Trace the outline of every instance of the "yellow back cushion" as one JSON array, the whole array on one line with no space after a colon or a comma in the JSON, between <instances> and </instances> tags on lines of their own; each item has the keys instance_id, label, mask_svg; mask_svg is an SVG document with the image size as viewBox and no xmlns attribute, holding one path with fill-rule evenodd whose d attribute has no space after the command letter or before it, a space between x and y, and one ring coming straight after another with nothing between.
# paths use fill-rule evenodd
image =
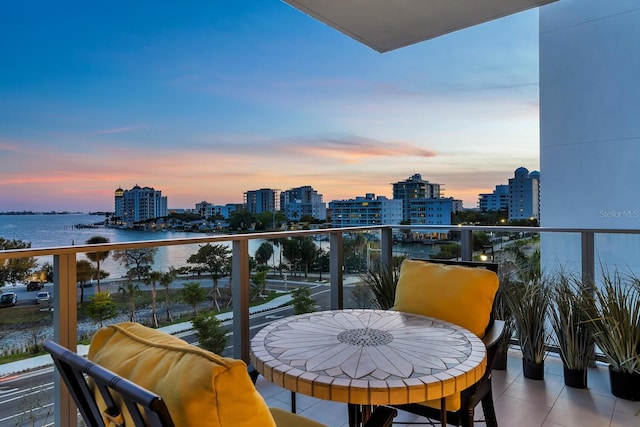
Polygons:
<instances>
[{"instance_id":1,"label":"yellow back cushion","mask_svg":"<svg viewBox=\"0 0 640 427\"><path fill-rule=\"evenodd\" d=\"M498 277L494 272L481 268L446 265L413 260L404 260L401 266L394 304L395 310L433 317L448 321L468 329L482 339L489 323L493 302L498 286Z\"/></svg>"},{"instance_id":2,"label":"yellow back cushion","mask_svg":"<svg viewBox=\"0 0 640 427\"><path fill-rule=\"evenodd\" d=\"M94 336L91 343L88 358L92 361L159 395L165 402L176 426L185 427L251 427L258 426L275 427L275 423L264 401L255 388L248 375L245 363L240 360L225 358L191 345L169 334L134 323L128 322L101 328Z\"/></svg>"}]
</instances>

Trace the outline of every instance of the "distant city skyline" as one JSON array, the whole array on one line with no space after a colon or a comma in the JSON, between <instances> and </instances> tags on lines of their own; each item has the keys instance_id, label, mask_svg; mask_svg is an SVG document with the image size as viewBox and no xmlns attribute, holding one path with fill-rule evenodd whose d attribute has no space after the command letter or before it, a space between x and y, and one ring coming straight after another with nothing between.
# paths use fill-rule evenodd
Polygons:
<instances>
[{"instance_id":1,"label":"distant city skyline","mask_svg":"<svg viewBox=\"0 0 640 427\"><path fill-rule=\"evenodd\" d=\"M281 2L232 1L164 3L150 2L66 5L28 1L6 4L0 17L0 53L4 61L0 73L0 211L113 211L113 191L118 187L153 186L169 197L169 208L189 207L203 200L216 204L241 203L244 191L260 188L284 189L310 184L329 202L373 193L391 197L391 183L419 172L427 180L443 184L444 196L463 200L465 208L475 207L480 193L491 192L497 184L505 183L518 166L539 171L538 86L538 10L529 11L381 55Z\"/></svg>"}]
</instances>

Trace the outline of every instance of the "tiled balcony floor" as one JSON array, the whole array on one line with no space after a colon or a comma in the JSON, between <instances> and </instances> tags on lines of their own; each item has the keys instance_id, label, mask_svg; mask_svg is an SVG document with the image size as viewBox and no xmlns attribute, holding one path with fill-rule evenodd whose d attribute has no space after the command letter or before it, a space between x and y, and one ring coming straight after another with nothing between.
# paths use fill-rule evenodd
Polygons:
<instances>
[{"instance_id":1,"label":"tiled balcony floor","mask_svg":"<svg viewBox=\"0 0 640 427\"><path fill-rule=\"evenodd\" d=\"M498 422L501 427L640 427L640 402L631 402L614 397L610 391L607 366L601 365L590 369L588 375L589 388L585 391L564 386L561 360L550 354L545 363L545 379L540 381L525 379L522 374L520 354L513 349L509 355L508 367L506 371L494 371L493 385L494 401ZM331 427L347 427L347 409L346 404L320 400L298 394L297 399L298 413L323 423ZM290 392L259 377L256 386L269 405L290 410ZM401 421L420 421L419 417L400 412L394 425L405 426ZM475 418L482 417L480 404Z\"/></svg>"}]
</instances>

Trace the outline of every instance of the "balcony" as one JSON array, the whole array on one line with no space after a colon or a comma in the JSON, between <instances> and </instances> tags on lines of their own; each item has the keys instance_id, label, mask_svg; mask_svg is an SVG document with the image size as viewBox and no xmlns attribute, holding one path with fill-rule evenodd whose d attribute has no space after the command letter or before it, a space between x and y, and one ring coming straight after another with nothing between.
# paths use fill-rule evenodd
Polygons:
<instances>
[{"instance_id":1,"label":"balcony","mask_svg":"<svg viewBox=\"0 0 640 427\"><path fill-rule=\"evenodd\" d=\"M15 250L0 252L0 260L24 257L53 256L55 280L54 319L54 339L69 348L77 349L77 311L76 258L79 253L98 251L228 242L232 246L233 336L233 356L248 361L250 332L249 321L249 241L260 239L277 239L325 234L329 237L330 259L329 284L331 309L343 309L348 298L345 291L345 236L354 233L376 234L380 240L378 252L381 263L389 265L394 254L394 233L417 231L427 234L447 230L454 230L460 234L462 260L471 260L478 256L472 249L473 233L482 231L494 233L536 233L566 236L570 246L568 252L579 255L568 261L584 277L596 277L596 268L603 260L597 255L612 250L608 243L601 246L600 236L614 235L637 238L640 230L600 230L511 227L432 226L374 226L288 232L216 236L97 245ZM544 381L536 381L523 378L521 371L521 357L516 347L511 349L508 370L496 372L494 380L494 397L498 418L503 426L621 426L640 425L640 402L631 402L615 398L610 392L606 365L599 363L589 371L589 390L575 390L564 386L560 360L553 354L549 356ZM331 426L346 425L347 414L345 405L298 396L298 412ZM56 380L55 425L76 427L76 411L69 397ZM271 405L289 409L289 392L259 378L257 388ZM412 421L412 417L402 413L397 421ZM409 255L419 259L420 249Z\"/></svg>"}]
</instances>

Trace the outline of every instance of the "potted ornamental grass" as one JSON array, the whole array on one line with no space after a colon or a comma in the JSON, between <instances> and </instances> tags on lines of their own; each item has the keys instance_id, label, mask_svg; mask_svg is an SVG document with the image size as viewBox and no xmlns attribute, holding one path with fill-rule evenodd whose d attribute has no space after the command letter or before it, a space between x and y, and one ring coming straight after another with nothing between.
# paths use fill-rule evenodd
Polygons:
<instances>
[{"instance_id":1,"label":"potted ornamental grass","mask_svg":"<svg viewBox=\"0 0 640 427\"><path fill-rule=\"evenodd\" d=\"M590 313L590 324L595 342L609 364L610 383L612 394L619 398L636 401L640 400L640 282L633 274L623 275L618 271L610 272L603 269L602 280L594 289L594 305Z\"/></svg>"},{"instance_id":2,"label":"potted ornamental grass","mask_svg":"<svg viewBox=\"0 0 640 427\"><path fill-rule=\"evenodd\" d=\"M507 302L513 316L517 339L520 346L523 358L523 373L526 378L538 380L544 379L544 363L547 353L547 344L549 336L547 325L547 319L550 301L550 290L545 280L540 276L522 284L514 284L507 294Z\"/></svg>"},{"instance_id":3,"label":"potted ornamental grass","mask_svg":"<svg viewBox=\"0 0 640 427\"><path fill-rule=\"evenodd\" d=\"M499 274L499 287L496 293L493 309L494 318L498 320L503 320L505 323L503 335L498 345L492 369L499 370L506 370L508 357L507 355L515 327L513 316L508 303L508 295L515 283L506 264L504 263L500 265Z\"/></svg>"},{"instance_id":4,"label":"potted ornamental grass","mask_svg":"<svg viewBox=\"0 0 640 427\"><path fill-rule=\"evenodd\" d=\"M587 370L592 356L594 343L588 313L593 311L593 286L589 284L584 284L574 276L567 274L561 270L552 282L549 318L555 337L555 341L563 364L565 385L576 388L587 388Z\"/></svg>"}]
</instances>

